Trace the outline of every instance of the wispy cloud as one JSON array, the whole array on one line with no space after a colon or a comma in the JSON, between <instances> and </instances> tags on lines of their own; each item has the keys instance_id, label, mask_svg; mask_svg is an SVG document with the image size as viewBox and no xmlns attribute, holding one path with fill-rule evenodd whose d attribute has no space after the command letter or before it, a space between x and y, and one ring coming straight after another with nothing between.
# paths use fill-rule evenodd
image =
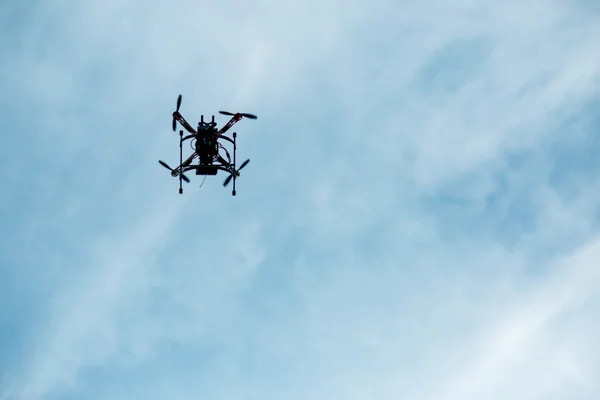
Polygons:
<instances>
[{"instance_id":1,"label":"wispy cloud","mask_svg":"<svg viewBox=\"0 0 600 400\"><path fill-rule=\"evenodd\" d=\"M2 101L8 131L18 131L17 121L29 123L27 152L21 150L22 136L0 139L7 166L0 179L11 190L2 194L0 313L9 324L1 325L0 399L128 398L467 399L597 398L600 354L593 347L600 327L597 322L597 212L596 147L600 28L596 10L583 2L538 1L493 3L428 1L397 3L380 0L369 3L318 2L192 3L90 2L72 7L55 1L22 12L6 7L7 15L21 15L0 70L9 79ZM177 138L170 130L170 116L178 93L184 94L183 112L191 121L221 109L257 113L258 120L239 123L239 157L250 157L234 199L212 178L197 192L198 179L179 197L175 182L155 161L177 162Z\"/></svg>"}]
</instances>

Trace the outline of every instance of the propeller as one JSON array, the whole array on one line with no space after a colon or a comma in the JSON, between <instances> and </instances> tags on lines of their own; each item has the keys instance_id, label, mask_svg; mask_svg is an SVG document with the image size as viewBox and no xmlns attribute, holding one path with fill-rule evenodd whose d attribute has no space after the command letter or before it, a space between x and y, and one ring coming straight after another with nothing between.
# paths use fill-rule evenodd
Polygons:
<instances>
[{"instance_id":1,"label":"propeller","mask_svg":"<svg viewBox=\"0 0 600 400\"><path fill-rule=\"evenodd\" d=\"M257 116L247 113L237 113L245 117L251 119L257 119ZM235 116L236 114L226 111L219 111L220 114L231 116Z\"/></svg>"},{"instance_id":2,"label":"propeller","mask_svg":"<svg viewBox=\"0 0 600 400\"><path fill-rule=\"evenodd\" d=\"M181 105L182 99L182 97L181 93L178 97L177 102L176 112L178 112ZM177 122L174 116L173 118L172 127L173 131L176 131L176 126Z\"/></svg>"},{"instance_id":3,"label":"propeller","mask_svg":"<svg viewBox=\"0 0 600 400\"><path fill-rule=\"evenodd\" d=\"M238 176L239 176L239 171L245 167L249 162L250 161L248 158L247 160L243 162L239 168L235 171L235 175ZM234 176L234 174L232 173L226 178L223 184L223 186L227 186L231 180Z\"/></svg>"},{"instance_id":4,"label":"propeller","mask_svg":"<svg viewBox=\"0 0 600 400\"><path fill-rule=\"evenodd\" d=\"M164 162L161 160L159 160L159 163L164 167L172 172L174 172L174 170ZM188 183L190 182L189 178L187 178L182 172L181 174L181 178ZM173 176L175 176L174 174Z\"/></svg>"}]
</instances>

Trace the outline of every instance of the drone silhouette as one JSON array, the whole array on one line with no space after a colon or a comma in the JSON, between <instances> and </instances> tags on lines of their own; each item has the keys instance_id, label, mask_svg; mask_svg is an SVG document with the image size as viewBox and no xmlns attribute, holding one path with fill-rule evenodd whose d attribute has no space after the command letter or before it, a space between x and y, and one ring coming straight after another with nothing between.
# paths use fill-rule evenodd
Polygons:
<instances>
[{"instance_id":1,"label":"drone silhouette","mask_svg":"<svg viewBox=\"0 0 600 400\"><path fill-rule=\"evenodd\" d=\"M232 113L224 110L218 113L233 117L221 129L217 129L213 114L210 122L205 122L203 114L196 130L189 124L179 112L182 100L182 94L178 96L176 110L172 113L173 118L172 129L176 131L178 122L190 134L184 137L183 129L179 131L180 137L180 165L176 168L172 168L163 161L159 160L160 165L171 171L172 177L179 177L179 194L183 193L182 181L189 183L189 179L184 173L194 169L197 175L216 175L219 170L225 171L229 174L223 183L225 187L233 180L232 196L236 196L236 180L240 175L240 171L250 162L249 158L236 169L237 135L234 131L231 138L223 134L243 118L256 119L256 115L245 113ZM189 140L193 153L183 162L183 142ZM218 141L221 139L233 144L233 161L228 150ZM193 166L192 162L197 158L199 162ZM224 151L225 158L220 154L220 150Z\"/></svg>"}]
</instances>

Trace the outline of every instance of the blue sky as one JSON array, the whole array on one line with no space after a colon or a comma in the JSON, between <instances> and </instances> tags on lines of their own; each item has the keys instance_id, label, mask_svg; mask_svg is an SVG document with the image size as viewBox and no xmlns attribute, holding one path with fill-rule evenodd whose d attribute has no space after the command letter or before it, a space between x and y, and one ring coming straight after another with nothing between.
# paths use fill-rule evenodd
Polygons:
<instances>
[{"instance_id":1,"label":"blue sky","mask_svg":"<svg viewBox=\"0 0 600 400\"><path fill-rule=\"evenodd\" d=\"M0 150L3 162L0 201L0 399L413 399L597 399L600 395L599 307L600 237L598 233L600 76L598 8L587 2L509 0L496 4L474 1L277 2L273 1L200 3L189 1L92 0L84 2L4 2L0 7L1 35ZM183 94L182 114L191 122L222 109L259 115L236 126L239 158L252 160L239 179L236 198L221 186L224 175L204 181L194 176L182 196L177 193L178 183L156 161L161 159L174 166L178 159L178 136L171 131L171 115L178 94Z\"/></svg>"}]
</instances>

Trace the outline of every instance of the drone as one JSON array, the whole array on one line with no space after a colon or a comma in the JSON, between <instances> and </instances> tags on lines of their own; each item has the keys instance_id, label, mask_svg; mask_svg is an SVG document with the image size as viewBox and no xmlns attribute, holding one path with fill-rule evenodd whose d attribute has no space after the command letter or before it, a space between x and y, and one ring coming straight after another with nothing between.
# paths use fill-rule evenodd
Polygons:
<instances>
[{"instance_id":1,"label":"drone","mask_svg":"<svg viewBox=\"0 0 600 400\"><path fill-rule=\"evenodd\" d=\"M172 168L163 161L159 160L160 165L171 171L172 177L179 177L179 194L183 193L182 181L189 183L189 178L183 173L194 170L196 175L213 176L220 170L224 171L229 174L223 183L224 188L233 180L232 196L236 196L236 180L240 175L240 171L249 163L249 159L245 160L236 170L237 133L233 131L232 138L224 135L229 129L243 118L256 119L256 115L245 113L232 113L224 110L218 113L233 117L219 130L212 114L211 122L205 122L203 114L196 130L189 124L179 112L183 95L179 94L176 109L172 114L173 118L172 127L175 133L178 122L190 135L184 136L183 130L179 130L180 140L180 162L178 168ZM193 153L183 162L183 142L189 140ZM233 145L233 160L225 146L219 140L223 139ZM197 164L191 164L197 159Z\"/></svg>"}]
</instances>

